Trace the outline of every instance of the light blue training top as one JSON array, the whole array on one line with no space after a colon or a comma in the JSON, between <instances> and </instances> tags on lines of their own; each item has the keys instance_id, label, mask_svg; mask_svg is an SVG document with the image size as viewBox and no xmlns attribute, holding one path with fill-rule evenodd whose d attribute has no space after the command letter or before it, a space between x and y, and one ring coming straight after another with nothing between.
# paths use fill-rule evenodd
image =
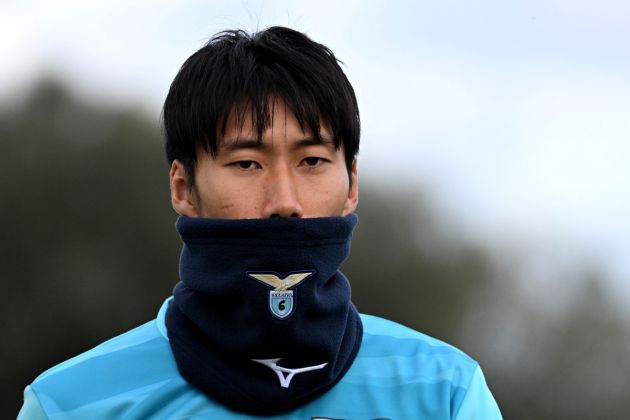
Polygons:
<instances>
[{"instance_id":1,"label":"light blue training top","mask_svg":"<svg viewBox=\"0 0 630 420\"><path fill-rule=\"evenodd\" d=\"M456 348L396 323L369 315L361 315L364 328L363 340L358 355L346 375L328 392L313 402L284 415L260 417L266 419L316 420L335 419L361 420L446 419L501 419L501 415L478 364ZM212 419L216 420L257 418L229 410L191 386L180 376L170 348L164 318L170 298L163 303L156 319L112 339L41 374L24 392L24 404L18 416L18 420L49 419Z\"/></svg>"}]
</instances>

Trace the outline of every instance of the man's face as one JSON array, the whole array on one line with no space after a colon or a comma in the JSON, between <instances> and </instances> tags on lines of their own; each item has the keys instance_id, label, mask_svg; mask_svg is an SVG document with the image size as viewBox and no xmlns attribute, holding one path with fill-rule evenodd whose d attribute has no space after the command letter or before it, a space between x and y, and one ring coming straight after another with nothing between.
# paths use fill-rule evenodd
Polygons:
<instances>
[{"instance_id":1,"label":"man's face","mask_svg":"<svg viewBox=\"0 0 630 420\"><path fill-rule=\"evenodd\" d=\"M351 184L342 149L335 149L330 132L326 124L321 124L321 136L323 143L316 142L311 133L302 131L292 111L281 100L275 103L272 125L264 131L262 141L258 143L256 133L252 130L251 116L246 116L243 126L238 125L234 118L229 118L225 135L218 138L218 151L215 158L202 150L198 153L194 186L192 190L187 186L184 168L178 160L173 163L170 174L172 205L178 213L191 217L220 218L230 219L245 218L345 216L355 210L358 202L358 185L356 163L350 172Z\"/></svg>"}]
</instances>

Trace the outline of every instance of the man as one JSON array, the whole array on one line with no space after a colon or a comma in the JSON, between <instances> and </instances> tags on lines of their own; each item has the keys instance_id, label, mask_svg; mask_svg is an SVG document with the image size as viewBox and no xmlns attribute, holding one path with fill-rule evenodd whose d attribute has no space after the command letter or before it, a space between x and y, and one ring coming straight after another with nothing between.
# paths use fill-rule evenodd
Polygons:
<instances>
[{"instance_id":1,"label":"man","mask_svg":"<svg viewBox=\"0 0 630 420\"><path fill-rule=\"evenodd\" d=\"M298 32L275 26L252 36L240 31L221 32L185 62L170 88L163 115L173 208L181 215L176 224L184 244L180 262L180 283L152 321L45 372L27 388L20 418L196 418L231 419L256 416L287 419L418 419L422 418L495 419L501 416L477 363L453 347L387 320L359 314L351 302L349 282L338 269L348 254L358 200L357 156L360 126L355 94L331 51Z\"/></svg>"}]
</instances>

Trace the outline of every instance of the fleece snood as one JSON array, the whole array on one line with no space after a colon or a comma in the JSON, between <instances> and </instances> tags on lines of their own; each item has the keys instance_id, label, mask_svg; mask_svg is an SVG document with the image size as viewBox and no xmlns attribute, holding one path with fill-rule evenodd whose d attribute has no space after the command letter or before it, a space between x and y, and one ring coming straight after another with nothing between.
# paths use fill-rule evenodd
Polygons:
<instances>
[{"instance_id":1,"label":"fleece snood","mask_svg":"<svg viewBox=\"0 0 630 420\"><path fill-rule=\"evenodd\" d=\"M344 217L297 219L227 220L179 217L176 226L184 243L180 261L180 281L174 289L174 298L167 311L166 318L169 340L180 373L188 382L211 398L236 411L257 415L277 414L293 410L319 397L337 383L352 364L361 343L362 327L358 313L351 301L350 284L338 268L348 255L353 230L357 222L355 214Z\"/></svg>"}]
</instances>

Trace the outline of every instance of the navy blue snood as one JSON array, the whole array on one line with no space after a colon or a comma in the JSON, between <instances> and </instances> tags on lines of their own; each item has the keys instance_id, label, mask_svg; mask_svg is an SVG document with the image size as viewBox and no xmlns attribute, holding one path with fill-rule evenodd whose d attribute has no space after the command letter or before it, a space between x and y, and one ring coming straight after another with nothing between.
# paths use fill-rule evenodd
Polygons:
<instances>
[{"instance_id":1,"label":"navy blue snood","mask_svg":"<svg viewBox=\"0 0 630 420\"><path fill-rule=\"evenodd\" d=\"M357 311L350 300L350 284L338 268L349 254L352 232L357 222L355 214L344 217L293 219L224 220L179 217L176 226L184 243L180 261L180 281L174 288L174 299L167 310L166 321L170 344L180 373L188 382L211 398L236 411L256 415L271 415L290 411L319 397L337 383L351 366L361 343L362 325Z\"/></svg>"}]
</instances>

